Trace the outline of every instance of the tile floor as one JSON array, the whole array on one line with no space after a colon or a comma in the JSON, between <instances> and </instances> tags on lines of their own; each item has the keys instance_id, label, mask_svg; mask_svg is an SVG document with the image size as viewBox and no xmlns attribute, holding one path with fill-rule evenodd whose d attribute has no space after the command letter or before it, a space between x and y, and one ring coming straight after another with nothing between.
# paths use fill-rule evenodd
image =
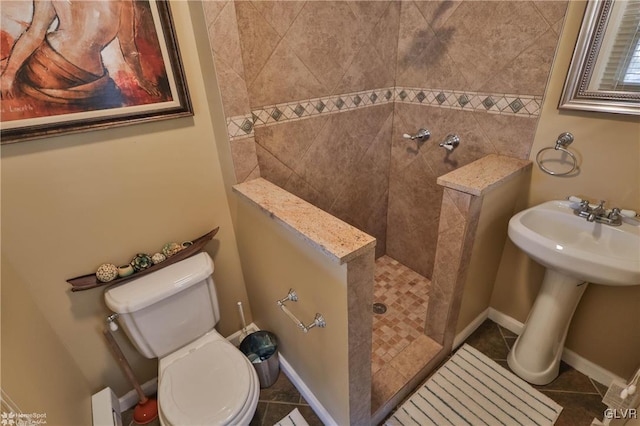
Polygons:
<instances>
[{"instance_id":1,"label":"tile floor","mask_svg":"<svg viewBox=\"0 0 640 426\"><path fill-rule=\"evenodd\" d=\"M277 379L271 387L260 390L259 402L250 426L271 426L283 419L288 414L296 407L310 426L323 426L322 422L314 412L295 387L281 370ZM123 426L135 426L133 419L133 408L122 413ZM158 418L152 422L147 426L160 426Z\"/></svg>"},{"instance_id":2,"label":"tile floor","mask_svg":"<svg viewBox=\"0 0 640 426\"><path fill-rule=\"evenodd\" d=\"M601 401L606 391L606 387L594 381L562 362L559 377L548 385L534 387L563 406L563 410L555 426L589 426L593 418L601 420L606 407ZM284 417L294 408L298 408L301 413L310 426L321 426L322 422L313 411L284 373L280 372L278 379L272 387L261 390L258 406L251 424L253 426L271 426ZM506 357L517 336L487 319L465 342L472 346L507 369ZM132 409L123 414L123 425L127 426L131 425ZM157 426L158 421L151 424Z\"/></svg>"},{"instance_id":3,"label":"tile floor","mask_svg":"<svg viewBox=\"0 0 640 426\"><path fill-rule=\"evenodd\" d=\"M269 388L261 389L257 410L250 424L252 426L271 426L282 419L294 409L297 408L310 426L323 426L322 422L314 412L285 374L281 371L278 378L274 384Z\"/></svg>"},{"instance_id":4,"label":"tile floor","mask_svg":"<svg viewBox=\"0 0 640 426\"><path fill-rule=\"evenodd\" d=\"M555 426L589 426L594 417L601 420L606 407L601 401L607 388L572 368L566 364L562 363L559 377L551 383L544 386L533 386L564 407L557 421ZM252 425L259 425L270 426L282 418L293 409L297 407L310 426L323 424L307 404L284 374L280 372L280 376L274 387L261 390L260 401ZM517 336L487 319L465 342L508 369L506 357Z\"/></svg>"},{"instance_id":5,"label":"tile floor","mask_svg":"<svg viewBox=\"0 0 640 426\"><path fill-rule=\"evenodd\" d=\"M419 336L424 333L424 329L428 299L428 294L431 282L427 279L388 256L382 256L376 260L375 269L374 302L384 303L387 307L387 311L383 314L373 314L372 368L372 375L380 370L384 364L389 362Z\"/></svg>"},{"instance_id":6,"label":"tile floor","mask_svg":"<svg viewBox=\"0 0 640 426\"><path fill-rule=\"evenodd\" d=\"M601 420L606 406L601 402L607 388L562 362L559 376L551 383L547 385L534 387L561 405L563 409L557 421L555 426L589 426L594 418ZM487 319L465 342L478 350L504 367L509 370L506 360L509 351L518 336Z\"/></svg>"}]
</instances>

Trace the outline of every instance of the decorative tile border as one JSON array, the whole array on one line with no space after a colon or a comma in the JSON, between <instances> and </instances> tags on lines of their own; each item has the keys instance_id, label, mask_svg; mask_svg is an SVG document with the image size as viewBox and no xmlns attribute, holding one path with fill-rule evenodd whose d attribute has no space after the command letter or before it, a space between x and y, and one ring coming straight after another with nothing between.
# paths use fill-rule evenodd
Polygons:
<instances>
[{"instance_id":1,"label":"decorative tile border","mask_svg":"<svg viewBox=\"0 0 640 426\"><path fill-rule=\"evenodd\" d=\"M539 116L542 101L541 97L526 95L494 94L472 92L396 87L394 91L394 101L403 103L420 104L445 108L484 112L499 114L516 115L528 117L535 117Z\"/></svg>"},{"instance_id":2,"label":"decorative tile border","mask_svg":"<svg viewBox=\"0 0 640 426\"><path fill-rule=\"evenodd\" d=\"M235 140L250 137L252 137L254 133L254 121L252 115L247 115L245 116L238 116L227 118L227 132L231 140Z\"/></svg>"},{"instance_id":3,"label":"decorative tile border","mask_svg":"<svg viewBox=\"0 0 640 426\"><path fill-rule=\"evenodd\" d=\"M323 114L331 114L381 104L389 103L394 101L394 88L390 87L365 91L334 95L327 97L317 98L289 103L266 106L256 110L252 111L254 120L256 126L276 124L282 122L302 119Z\"/></svg>"},{"instance_id":4,"label":"decorative tile border","mask_svg":"<svg viewBox=\"0 0 640 426\"><path fill-rule=\"evenodd\" d=\"M266 126L303 119L323 114L332 114L370 106L394 102L425 105L444 108L491 113L495 114L516 115L524 117L535 118L539 116L542 101L541 97L526 95L492 94L472 92L417 88L395 87L383 88L319 98L266 106L252 111L251 115L231 117L227 119L228 134L232 140L240 139L253 136L255 126Z\"/></svg>"}]
</instances>

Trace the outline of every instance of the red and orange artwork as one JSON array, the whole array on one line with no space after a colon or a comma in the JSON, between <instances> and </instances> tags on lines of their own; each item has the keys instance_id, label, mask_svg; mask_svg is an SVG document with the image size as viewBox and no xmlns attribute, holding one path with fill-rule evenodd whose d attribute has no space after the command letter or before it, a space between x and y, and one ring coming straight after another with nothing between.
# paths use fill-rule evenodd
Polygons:
<instances>
[{"instance_id":1,"label":"red and orange artwork","mask_svg":"<svg viewBox=\"0 0 640 426\"><path fill-rule=\"evenodd\" d=\"M173 100L167 69L160 42L161 38L149 1L135 0L47 0L43 1L3 0L1 11L0 42L0 57L1 121L6 124L11 121L48 117L53 121L71 114L157 104Z\"/></svg>"}]
</instances>

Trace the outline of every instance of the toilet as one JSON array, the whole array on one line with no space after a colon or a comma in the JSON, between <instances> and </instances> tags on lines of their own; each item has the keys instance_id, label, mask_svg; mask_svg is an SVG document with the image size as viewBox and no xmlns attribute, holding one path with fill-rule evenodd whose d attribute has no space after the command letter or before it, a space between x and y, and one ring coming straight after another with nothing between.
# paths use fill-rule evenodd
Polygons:
<instances>
[{"instance_id":1,"label":"toilet","mask_svg":"<svg viewBox=\"0 0 640 426\"><path fill-rule=\"evenodd\" d=\"M260 387L256 372L249 360L234 346L215 330L220 315L213 277L214 263L207 253L203 252L129 282L108 288L105 292L105 304L118 315L118 321L137 350L145 357L159 359L158 386L158 403L160 424L167 425L249 425L257 406Z\"/></svg>"}]
</instances>

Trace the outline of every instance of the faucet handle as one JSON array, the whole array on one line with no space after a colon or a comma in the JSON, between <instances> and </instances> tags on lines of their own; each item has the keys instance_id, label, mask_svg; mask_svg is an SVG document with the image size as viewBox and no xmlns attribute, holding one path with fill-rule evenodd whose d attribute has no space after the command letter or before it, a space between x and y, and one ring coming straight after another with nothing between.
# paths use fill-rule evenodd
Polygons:
<instances>
[{"instance_id":1,"label":"faucet handle","mask_svg":"<svg viewBox=\"0 0 640 426\"><path fill-rule=\"evenodd\" d=\"M403 134L403 138L412 140L419 139L421 140L426 138L427 140L431 135L431 134L429 130L422 128L418 130L418 131L415 135L411 135L406 133Z\"/></svg>"},{"instance_id":2,"label":"faucet handle","mask_svg":"<svg viewBox=\"0 0 640 426\"><path fill-rule=\"evenodd\" d=\"M610 215L618 215L629 218L634 218L638 216L637 212L632 210L625 209L613 208L611 211Z\"/></svg>"},{"instance_id":3,"label":"faucet handle","mask_svg":"<svg viewBox=\"0 0 640 426\"><path fill-rule=\"evenodd\" d=\"M570 196L566 198L572 203L577 204L579 205L575 207L573 205L572 208L575 209L580 209L580 211L586 211L590 209L591 208L590 204L588 200L582 199L576 196Z\"/></svg>"},{"instance_id":4,"label":"faucet handle","mask_svg":"<svg viewBox=\"0 0 640 426\"><path fill-rule=\"evenodd\" d=\"M439 144L439 146L444 148L449 151L453 151L460 143L460 139L458 135L454 134L449 134L442 143Z\"/></svg>"}]
</instances>

